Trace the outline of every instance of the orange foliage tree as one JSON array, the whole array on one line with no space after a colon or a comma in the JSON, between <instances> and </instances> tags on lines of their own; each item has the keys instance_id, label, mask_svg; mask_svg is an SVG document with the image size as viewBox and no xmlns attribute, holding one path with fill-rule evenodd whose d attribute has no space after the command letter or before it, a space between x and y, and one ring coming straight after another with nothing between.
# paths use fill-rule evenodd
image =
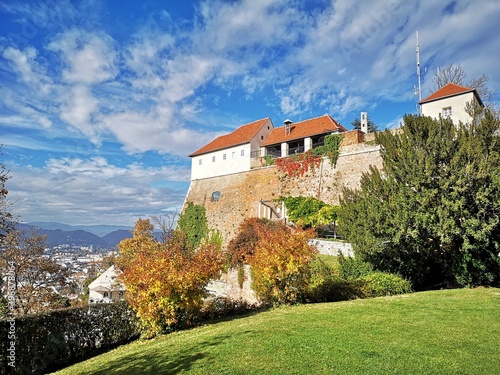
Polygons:
<instances>
[{"instance_id":1,"label":"orange foliage tree","mask_svg":"<svg viewBox=\"0 0 500 375\"><path fill-rule=\"evenodd\" d=\"M277 304L288 304L301 301L307 286L309 265L317 253L316 249L308 244L309 240L314 236L313 232L289 227L281 222L253 218L245 220L240 227L240 231L237 237L230 244L228 248L229 255L233 266L244 263L251 265L253 278L252 287L262 301Z\"/></svg>"},{"instance_id":2,"label":"orange foliage tree","mask_svg":"<svg viewBox=\"0 0 500 375\"><path fill-rule=\"evenodd\" d=\"M178 231L165 243L161 243L156 240L153 233L153 225L147 220L138 219L133 234L133 238L124 240L119 244L120 256L117 263L123 273L121 277L126 287L128 301L136 312L146 331L147 337L166 331L177 324L191 324L202 306L206 292L205 288L210 279L218 277L223 265L223 255L219 246L216 242L207 240L202 242L196 250L189 247L185 233Z\"/></svg>"}]
</instances>

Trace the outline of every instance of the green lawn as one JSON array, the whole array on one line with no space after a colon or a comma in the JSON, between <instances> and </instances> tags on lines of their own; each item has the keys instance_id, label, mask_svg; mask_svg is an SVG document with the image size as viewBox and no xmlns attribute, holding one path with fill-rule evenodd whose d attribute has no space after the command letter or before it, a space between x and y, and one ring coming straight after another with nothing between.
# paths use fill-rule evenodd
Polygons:
<instances>
[{"instance_id":1,"label":"green lawn","mask_svg":"<svg viewBox=\"0 0 500 375\"><path fill-rule=\"evenodd\" d=\"M471 289L436 291L391 297L333 303L284 307L164 336L148 341L138 341L63 370L57 374L175 374L179 373L200 374L439 374L500 374L500 289Z\"/></svg>"}]
</instances>

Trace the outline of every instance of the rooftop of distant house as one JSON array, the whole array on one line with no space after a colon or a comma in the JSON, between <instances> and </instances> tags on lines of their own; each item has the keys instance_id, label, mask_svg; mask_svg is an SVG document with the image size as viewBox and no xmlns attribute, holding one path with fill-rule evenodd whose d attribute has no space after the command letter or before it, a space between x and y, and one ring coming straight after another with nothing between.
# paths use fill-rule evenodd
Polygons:
<instances>
[{"instance_id":1,"label":"rooftop of distant house","mask_svg":"<svg viewBox=\"0 0 500 375\"><path fill-rule=\"evenodd\" d=\"M440 99L451 97L467 93L472 92L481 105L483 105L482 101L474 88L470 88L466 87L453 83L448 83L440 89L433 93L429 96L418 103L422 104L434 101Z\"/></svg>"}]
</instances>

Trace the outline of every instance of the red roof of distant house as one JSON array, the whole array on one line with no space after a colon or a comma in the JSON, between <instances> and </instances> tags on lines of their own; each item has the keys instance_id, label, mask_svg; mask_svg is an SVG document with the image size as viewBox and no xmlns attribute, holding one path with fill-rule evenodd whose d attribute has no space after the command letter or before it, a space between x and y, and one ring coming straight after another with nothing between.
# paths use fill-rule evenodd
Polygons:
<instances>
[{"instance_id":1,"label":"red roof of distant house","mask_svg":"<svg viewBox=\"0 0 500 375\"><path fill-rule=\"evenodd\" d=\"M254 137L269 118L265 118L260 120L247 124L241 126L232 132L226 135L220 136L200 149L189 155L191 157L207 153L213 151L235 146L247 143Z\"/></svg>"},{"instance_id":2,"label":"red roof of distant house","mask_svg":"<svg viewBox=\"0 0 500 375\"><path fill-rule=\"evenodd\" d=\"M480 104L482 105L482 102L477 93L475 89L462 86L453 83L449 83L426 98L420 101L419 104L421 104L448 97L459 95L471 92L473 92Z\"/></svg>"},{"instance_id":3,"label":"red roof of distant house","mask_svg":"<svg viewBox=\"0 0 500 375\"><path fill-rule=\"evenodd\" d=\"M346 130L343 126L333 119L328 115L323 116L290 124L290 133L286 135L285 126L274 128L262 145L266 146L294 140L312 136L337 131L345 132Z\"/></svg>"}]
</instances>

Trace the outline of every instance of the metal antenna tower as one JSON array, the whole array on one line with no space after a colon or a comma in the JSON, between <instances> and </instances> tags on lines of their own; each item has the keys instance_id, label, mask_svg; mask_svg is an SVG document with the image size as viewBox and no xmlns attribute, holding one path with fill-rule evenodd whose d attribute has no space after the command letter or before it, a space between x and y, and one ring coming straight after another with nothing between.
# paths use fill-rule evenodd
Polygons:
<instances>
[{"instance_id":1,"label":"metal antenna tower","mask_svg":"<svg viewBox=\"0 0 500 375\"><path fill-rule=\"evenodd\" d=\"M422 100L421 93L421 81L420 62L420 53L419 48L418 31L416 31L416 56L417 72L418 84L418 88L415 88L415 93L418 94L419 102Z\"/></svg>"}]
</instances>

